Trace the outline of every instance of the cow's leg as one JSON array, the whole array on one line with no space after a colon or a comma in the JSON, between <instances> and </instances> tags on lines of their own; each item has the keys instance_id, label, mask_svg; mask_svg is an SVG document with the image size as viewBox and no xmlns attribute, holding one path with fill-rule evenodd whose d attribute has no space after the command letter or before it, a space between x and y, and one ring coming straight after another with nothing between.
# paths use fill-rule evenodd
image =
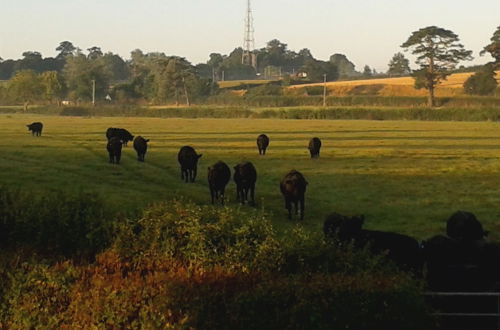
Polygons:
<instances>
[{"instance_id":1,"label":"cow's leg","mask_svg":"<svg viewBox=\"0 0 500 330\"><path fill-rule=\"evenodd\" d=\"M211 187L210 186L211 201L212 206L214 203L215 192L213 188Z\"/></svg>"},{"instance_id":2,"label":"cow's leg","mask_svg":"<svg viewBox=\"0 0 500 330\"><path fill-rule=\"evenodd\" d=\"M288 211L288 219L291 220L292 218L291 203L289 199L285 199L285 207Z\"/></svg>"},{"instance_id":3,"label":"cow's leg","mask_svg":"<svg viewBox=\"0 0 500 330\"><path fill-rule=\"evenodd\" d=\"M261 154L265 155L266 151L266 148L263 148L263 153Z\"/></svg>"},{"instance_id":4,"label":"cow's leg","mask_svg":"<svg viewBox=\"0 0 500 330\"><path fill-rule=\"evenodd\" d=\"M251 184L253 185L250 187L251 205L254 206L255 206L255 200L254 196L255 184Z\"/></svg>"},{"instance_id":5,"label":"cow's leg","mask_svg":"<svg viewBox=\"0 0 500 330\"><path fill-rule=\"evenodd\" d=\"M225 188L224 186L221 190L221 196L220 194L221 201L221 205L224 205L225 189Z\"/></svg>"},{"instance_id":6,"label":"cow's leg","mask_svg":"<svg viewBox=\"0 0 500 330\"><path fill-rule=\"evenodd\" d=\"M116 164L119 164L120 163L121 155L122 154L117 154L116 157Z\"/></svg>"},{"instance_id":7,"label":"cow's leg","mask_svg":"<svg viewBox=\"0 0 500 330\"><path fill-rule=\"evenodd\" d=\"M300 200L300 210L301 208L300 215L300 219L302 220L304 219L305 205L305 200L304 195Z\"/></svg>"},{"instance_id":8,"label":"cow's leg","mask_svg":"<svg viewBox=\"0 0 500 330\"><path fill-rule=\"evenodd\" d=\"M241 202L241 186L239 185L237 185L236 190L236 200L240 202Z\"/></svg>"},{"instance_id":9,"label":"cow's leg","mask_svg":"<svg viewBox=\"0 0 500 330\"><path fill-rule=\"evenodd\" d=\"M197 174L197 168L194 168L192 171L191 183L192 182L194 182L196 178Z\"/></svg>"}]
</instances>

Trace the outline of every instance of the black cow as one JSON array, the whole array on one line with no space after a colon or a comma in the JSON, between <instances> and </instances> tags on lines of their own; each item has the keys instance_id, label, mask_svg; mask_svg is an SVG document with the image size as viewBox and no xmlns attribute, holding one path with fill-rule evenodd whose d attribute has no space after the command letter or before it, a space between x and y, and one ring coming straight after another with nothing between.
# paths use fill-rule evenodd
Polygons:
<instances>
[{"instance_id":1,"label":"black cow","mask_svg":"<svg viewBox=\"0 0 500 330\"><path fill-rule=\"evenodd\" d=\"M330 239L336 238L340 242L352 242L355 248L363 248L367 246L373 254L382 254L391 260L403 270L410 271L419 276L421 275L423 266L423 258L419 243L414 238L404 235L392 232L387 232L362 229L364 221L364 216L344 216L337 213L332 213L326 217L323 227L325 238Z\"/></svg>"},{"instance_id":2,"label":"black cow","mask_svg":"<svg viewBox=\"0 0 500 330\"><path fill-rule=\"evenodd\" d=\"M447 236L453 239L471 241L476 240L480 240L487 236L487 232L484 231L482 226L480 222L476 219L475 215L469 212L465 211L457 211L448 219L447 224Z\"/></svg>"},{"instance_id":3,"label":"black cow","mask_svg":"<svg viewBox=\"0 0 500 330\"><path fill-rule=\"evenodd\" d=\"M439 235L432 237L423 243L425 257L427 265L427 278L429 286L432 290L451 291L487 291L500 289L500 248L497 244L488 242L485 238L486 234L481 224L471 212L457 211L447 220L447 236Z\"/></svg>"},{"instance_id":4,"label":"black cow","mask_svg":"<svg viewBox=\"0 0 500 330\"><path fill-rule=\"evenodd\" d=\"M219 161L212 166L213 167L208 167L208 180L210 191L212 204L220 198L222 205L224 202L225 188L230 179L231 175L230 170L227 164L221 161Z\"/></svg>"},{"instance_id":5,"label":"black cow","mask_svg":"<svg viewBox=\"0 0 500 330\"><path fill-rule=\"evenodd\" d=\"M107 146L107 150L109 154L109 162L112 163L119 164L121 156L122 146L122 141L117 137L111 137L108 141Z\"/></svg>"},{"instance_id":6,"label":"black cow","mask_svg":"<svg viewBox=\"0 0 500 330\"><path fill-rule=\"evenodd\" d=\"M280 189L283 196L285 200L285 207L288 211L288 219L291 219L292 215L292 202L295 206L295 214L297 215L299 212L299 205L300 207L300 219L303 220L304 216L305 206L304 204L306 188L308 184L303 175L299 171L293 170L286 174L280 183Z\"/></svg>"},{"instance_id":7,"label":"black cow","mask_svg":"<svg viewBox=\"0 0 500 330\"><path fill-rule=\"evenodd\" d=\"M27 126L29 131L32 131L32 135L35 136L41 136L42 133L43 125L41 122L34 122L31 124L25 126Z\"/></svg>"},{"instance_id":8,"label":"black cow","mask_svg":"<svg viewBox=\"0 0 500 330\"><path fill-rule=\"evenodd\" d=\"M265 155L267 147L268 147L269 143L269 139L267 135L266 134L262 134L258 136L257 141L257 145L259 152L260 155Z\"/></svg>"},{"instance_id":9,"label":"black cow","mask_svg":"<svg viewBox=\"0 0 500 330\"><path fill-rule=\"evenodd\" d=\"M108 128L106 132L106 136L108 140L113 137L117 137L122 141L123 145L127 146L128 142L129 141L133 141L134 137L128 130L121 128Z\"/></svg>"},{"instance_id":10,"label":"black cow","mask_svg":"<svg viewBox=\"0 0 500 330\"><path fill-rule=\"evenodd\" d=\"M310 152L311 158L318 158L320 153L321 144L321 140L317 137L313 137L309 142L309 144L308 148Z\"/></svg>"},{"instance_id":11,"label":"black cow","mask_svg":"<svg viewBox=\"0 0 500 330\"><path fill-rule=\"evenodd\" d=\"M178 161L181 167L181 179L186 181L186 183L190 181L190 182L194 182L197 174L197 166L199 158L202 157L202 154L197 154L193 147L188 146L184 146L179 150L178 155Z\"/></svg>"},{"instance_id":12,"label":"black cow","mask_svg":"<svg viewBox=\"0 0 500 330\"><path fill-rule=\"evenodd\" d=\"M145 155L147 151L148 146L147 143L151 140L147 139L142 138L144 137L138 136L134 139L134 141L133 146L137 153L138 159L138 161L144 162Z\"/></svg>"},{"instance_id":13,"label":"black cow","mask_svg":"<svg viewBox=\"0 0 500 330\"><path fill-rule=\"evenodd\" d=\"M248 194L250 191L251 203L253 205L255 205L254 193L256 180L257 180L257 174L256 170L254 166L251 162L245 162L239 164L234 167L235 172L233 178L236 184L237 188L237 198L243 205L248 199Z\"/></svg>"}]
</instances>

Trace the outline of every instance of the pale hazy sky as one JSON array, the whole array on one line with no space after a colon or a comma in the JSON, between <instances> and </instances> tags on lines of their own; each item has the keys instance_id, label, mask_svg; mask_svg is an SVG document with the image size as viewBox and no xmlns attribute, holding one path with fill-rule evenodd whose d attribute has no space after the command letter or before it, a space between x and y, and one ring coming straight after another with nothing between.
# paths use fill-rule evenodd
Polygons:
<instances>
[{"instance_id":1,"label":"pale hazy sky","mask_svg":"<svg viewBox=\"0 0 500 330\"><path fill-rule=\"evenodd\" d=\"M21 53L28 50L41 52L44 57L57 55L55 49L61 41L67 40L84 50L93 46L99 46L105 52L111 51L129 59L131 50L138 48L145 52L158 51L185 57L194 64L206 62L211 51L227 54L235 48L242 45L246 0L29 0L1 0L0 23L0 57L16 59L22 57ZM289 49L297 51L308 47L316 58L326 60L334 53L343 53L361 70L366 63L379 71L386 71L388 63L393 54L401 50L400 46L412 32L426 26L434 25L451 30L457 34L467 49L473 49L475 60L469 63L479 64L492 60L489 56L480 57L479 52L489 41L500 22L500 0L421 0L417 1L399 0L252 0L256 48L263 48L267 41L276 38L288 45Z\"/></svg>"}]
</instances>

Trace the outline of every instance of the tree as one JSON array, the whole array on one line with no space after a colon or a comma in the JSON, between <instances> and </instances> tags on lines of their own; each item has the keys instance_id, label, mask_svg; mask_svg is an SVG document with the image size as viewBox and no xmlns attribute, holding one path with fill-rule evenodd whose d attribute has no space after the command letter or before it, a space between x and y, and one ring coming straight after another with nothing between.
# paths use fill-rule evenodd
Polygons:
<instances>
[{"instance_id":1,"label":"tree","mask_svg":"<svg viewBox=\"0 0 500 330\"><path fill-rule=\"evenodd\" d=\"M327 81L334 81L338 79L338 72L337 68L333 63L329 62L320 61L312 59L310 59L300 70L307 73L307 78L312 82L324 82L324 75L326 74Z\"/></svg>"},{"instance_id":2,"label":"tree","mask_svg":"<svg viewBox=\"0 0 500 330\"><path fill-rule=\"evenodd\" d=\"M482 55L486 53L488 51L495 60L495 68L499 68L500 66L500 26L498 26L491 39L491 43L488 45L484 47L480 54Z\"/></svg>"},{"instance_id":3,"label":"tree","mask_svg":"<svg viewBox=\"0 0 500 330\"><path fill-rule=\"evenodd\" d=\"M9 93L17 100L24 102L24 109L27 110L29 104L41 98L43 91L39 76L35 71L31 70L24 70L22 71L18 71L15 75L9 82Z\"/></svg>"},{"instance_id":4,"label":"tree","mask_svg":"<svg viewBox=\"0 0 500 330\"><path fill-rule=\"evenodd\" d=\"M451 31L434 26L430 26L413 32L406 42L400 46L406 50L412 49L412 54L417 55L416 63L420 66L420 69L414 72L415 86L417 89L424 88L428 90L428 103L430 107L434 107L435 101L434 92L436 87L441 81L446 79L447 77L460 61L473 59L471 55L472 51L464 49L463 45L459 43L459 39L457 35Z\"/></svg>"},{"instance_id":5,"label":"tree","mask_svg":"<svg viewBox=\"0 0 500 330\"><path fill-rule=\"evenodd\" d=\"M399 52L395 54L394 55L388 64L389 68L387 72L389 76L401 76L408 75L411 71L411 70L409 66L409 60L404 57L404 55L400 52Z\"/></svg>"},{"instance_id":6,"label":"tree","mask_svg":"<svg viewBox=\"0 0 500 330\"><path fill-rule=\"evenodd\" d=\"M98 58L103 56L103 53L100 47L94 46L92 47L87 49L88 53L88 55L87 57L94 60Z\"/></svg>"},{"instance_id":7,"label":"tree","mask_svg":"<svg viewBox=\"0 0 500 330\"><path fill-rule=\"evenodd\" d=\"M486 64L482 69L471 76L465 81L464 85L464 89L467 94L476 95L490 95L494 93L497 87L497 82L495 78L495 72L492 64Z\"/></svg>"},{"instance_id":8,"label":"tree","mask_svg":"<svg viewBox=\"0 0 500 330\"><path fill-rule=\"evenodd\" d=\"M59 53L56 58L59 59L63 59L67 56L70 55L74 55L77 49L71 42L67 41L62 41L56 49Z\"/></svg>"},{"instance_id":9,"label":"tree","mask_svg":"<svg viewBox=\"0 0 500 330\"><path fill-rule=\"evenodd\" d=\"M62 78L58 72L54 71L46 71L41 74L40 77L45 99L52 103L54 98L60 99L63 95L64 88L64 84Z\"/></svg>"},{"instance_id":10,"label":"tree","mask_svg":"<svg viewBox=\"0 0 500 330\"><path fill-rule=\"evenodd\" d=\"M337 66L339 73L340 77L351 77L356 75L355 66L344 54L334 54L330 56L330 62Z\"/></svg>"},{"instance_id":11,"label":"tree","mask_svg":"<svg viewBox=\"0 0 500 330\"><path fill-rule=\"evenodd\" d=\"M365 65L363 72L363 76L369 78L370 76L371 78L373 74L371 68L367 65Z\"/></svg>"},{"instance_id":12,"label":"tree","mask_svg":"<svg viewBox=\"0 0 500 330\"><path fill-rule=\"evenodd\" d=\"M109 74L100 61L88 59L85 55L81 54L67 57L63 72L71 98L75 100L91 100L92 96L92 82L94 79L96 88L95 92L97 97L103 97L108 93L109 79Z\"/></svg>"}]
</instances>

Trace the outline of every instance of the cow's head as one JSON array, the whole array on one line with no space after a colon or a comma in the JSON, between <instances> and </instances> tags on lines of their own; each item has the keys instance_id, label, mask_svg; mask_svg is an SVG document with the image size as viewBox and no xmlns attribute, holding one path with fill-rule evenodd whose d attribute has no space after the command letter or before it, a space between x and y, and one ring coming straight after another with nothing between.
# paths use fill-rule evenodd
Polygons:
<instances>
[{"instance_id":1,"label":"cow's head","mask_svg":"<svg viewBox=\"0 0 500 330\"><path fill-rule=\"evenodd\" d=\"M348 216L344 216L335 212L326 217L323 229L326 236L331 237L337 236L341 240L348 240L353 238L359 234L362 228L364 221L364 215Z\"/></svg>"}]
</instances>

